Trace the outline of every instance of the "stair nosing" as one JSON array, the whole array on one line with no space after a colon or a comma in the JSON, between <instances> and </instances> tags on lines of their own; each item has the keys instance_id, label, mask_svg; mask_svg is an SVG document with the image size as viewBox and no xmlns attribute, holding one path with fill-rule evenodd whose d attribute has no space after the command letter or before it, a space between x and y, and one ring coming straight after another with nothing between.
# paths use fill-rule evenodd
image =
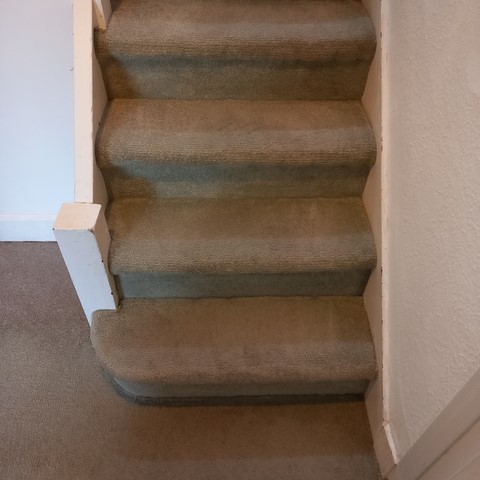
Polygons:
<instances>
[{"instance_id":1,"label":"stair nosing","mask_svg":"<svg viewBox=\"0 0 480 480\"><path fill-rule=\"evenodd\" d=\"M219 13L219 2L197 1L194 9L189 9L190 2L186 1L179 7L173 1L174 9L167 1L161 6L150 7L148 2L132 6L125 2L124 8L114 11L107 32L96 31L96 46L99 54L133 59L136 55L151 56L213 56L219 58L251 58L255 57L300 60L304 55L306 61L336 59L347 59L355 62L363 57L367 62L371 60L375 47L375 34L366 10L358 1L327 2L304 1L302 9L296 8L292 12L298 19L292 19L291 2L275 2L275 8L266 2L257 3L251 2L244 5L226 3L225 24L212 18ZM164 28L149 29L145 26L157 16ZM166 10L162 13L154 11L159 7ZM142 9L150 9L143 18ZM286 37L292 39L292 47L286 41ZM310 36L305 34L305 29L309 31ZM141 21L135 21L140 15ZM252 8L259 11L252 13ZM282 13L288 21L283 20ZM363 51L358 47L364 45Z\"/></svg>"},{"instance_id":2,"label":"stair nosing","mask_svg":"<svg viewBox=\"0 0 480 480\"><path fill-rule=\"evenodd\" d=\"M376 264L376 255L370 226L360 198L320 199L277 198L273 199L175 199L126 198L112 200L107 217L112 239L109 260L112 273L117 274L129 272L219 274L264 274L303 273L323 271L369 269ZM324 233L318 231L311 222L324 229ZM290 217L280 216L286 208ZM230 231L222 230L228 226ZM337 218L341 213L344 218Z\"/></svg>"},{"instance_id":3,"label":"stair nosing","mask_svg":"<svg viewBox=\"0 0 480 480\"><path fill-rule=\"evenodd\" d=\"M370 381L376 377L375 356L367 319L361 298L341 297L268 297L270 298L148 300L142 299L125 300L120 312L95 311L92 329L92 340L101 361L113 375L126 381L149 384L160 383L166 385L194 385L289 384L296 381L307 384L314 382ZM278 315L270 312L273 305L280 309ZM296 331L287 329L288 325L296 326ZM249 363L257 357L260 363ZM295 357L300 362L301 366L295 365ZM351 311L352 319L345 316ZM159 341L155 340L161 334Z\"/></svg>"}]
</instances>

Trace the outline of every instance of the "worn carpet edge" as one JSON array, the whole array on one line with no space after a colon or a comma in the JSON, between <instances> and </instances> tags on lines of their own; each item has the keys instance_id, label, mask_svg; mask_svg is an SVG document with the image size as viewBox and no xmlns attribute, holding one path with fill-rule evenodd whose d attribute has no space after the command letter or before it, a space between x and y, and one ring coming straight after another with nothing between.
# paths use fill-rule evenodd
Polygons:
<instances>
[{"instance_id":1,"label":"worn carpet edge","mask_svg":"<svg viewBox=\"0 0 480 480\"><path fill-rule=\"evenodd\" d=\"M200 396L208 396L208 392L271 392L294 391L298 384L298 393L359 393L365 390L360 386L352 386L353 392L344 391L345 387L339 387L337 391L330 385L370 381L376 377L376 362L368 321L361 298L347 297L304 298L300 297L270 297L264 298L212 299L167 299L161 300L133 299L125 300L118 311L98 311L94 313L91 336L98 358L111 375L124 383L144 385L146 389L158 387L167 397L169 391L178 393L171 396L190 396L189 391L198 391Z\"/></svg>"},{"instance_id":2,"label":"worn carpet edge","mask_svg":"<svg viewBox=\"0 0 480 480\"><path fill-rule=\"evenodd\" d=\"M105 378L116 392L129 403L146 407L182 408L199 407L234 407L265 406L300 405L313 405L339 403L355 403L364 401L364 394L341 394L335 395L331 394L311 395L276 395L248 396L184 397L161 397L143 396L135 394L122 387L116 379L104 369L103 372Z\"/></svg>"}]
</instances>

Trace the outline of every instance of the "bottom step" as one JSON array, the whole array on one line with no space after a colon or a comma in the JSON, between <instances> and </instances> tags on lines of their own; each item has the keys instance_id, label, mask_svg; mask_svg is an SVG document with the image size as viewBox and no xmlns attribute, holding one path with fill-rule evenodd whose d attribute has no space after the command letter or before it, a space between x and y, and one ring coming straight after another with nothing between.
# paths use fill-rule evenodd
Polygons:
<instances>
[{"instance_id":1,"label":"bottom step","mask_svg":"<svg viewBox=\"0 0 480 480\"><path fill-rule=\"evenodd\" d=\"M125 414L120 423L111 427L118 434L130 435L129 441L118 437L118 455L113 457L118 466L116 474L102 478L118 478L119 469L123 472L122 478L177 480L378 480L380 476L372 446L372 441L364 402L341 402L315 405L305 405L234 407L144 408L138 407Z\"/></svg>"},{"instance_id":2,"label":"bottom step","mask_svg":"<svg viewBox=\"0 0 480 480\"><path fill-rule=\"evenodd\" d=\"M365 392L369 382L377 375L372 341L361 297L258 297L225 299L126 299L119 311L98 311L94 313L91 337L99 360L124 391L133 396L167 398L182 397L219 397L359 394Z\"/></svg>"}]
</instances>

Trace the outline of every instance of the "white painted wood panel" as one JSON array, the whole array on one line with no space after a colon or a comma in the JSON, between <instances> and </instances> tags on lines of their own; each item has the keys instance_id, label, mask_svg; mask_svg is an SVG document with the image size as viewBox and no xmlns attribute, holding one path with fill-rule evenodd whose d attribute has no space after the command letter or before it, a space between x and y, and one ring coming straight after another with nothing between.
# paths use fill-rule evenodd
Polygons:
<instances>
[{"instance_id":1,"label":"white painted wood panel","mask_svg":"<svg viewBox=\"0 0 480 480\"><path fill-rule=\"evenodd\" d=\"M105 209L107 201L107 196L103 178L99 172L95 160L95 139L98 128L107 100L103 79L94 51L93 37L94 19L93 2L82 0L74 0L74 49L75 113L75 202L100 203Z\"/></svg>"},{"instance_id":2,"label":"white painted wood panel","mask_svg":"<svg viewBox=\"0 0 480 480\"><path fill-rule=\"evenodd\" d=\"M454 465L458 465L460 460L465 465L480 452L480 369L475 374L438 416L435 420L399 462L388 478L392 480L440 480L452 478L448 476L444 476L447 472L446 467L450 462Z\"/></svg>"},{"instance_id":3,"label":"white painted wood panel","mask_svg":"<svg viewBox=\"0 0 480 480\"><path fill-rule=\"evenodd\" d=\"M93 311L100 309L114 309L119 305L114 280L108 270L108 251L110 244L110 237L101 205L97 204L85 204L75 203L63 205L57 218L54 228L54 233L78 296L89 322L91 322Z\"/></svg>"},{"instance_id":4,"label":"white painted wood panel","mask_svg":"<svg viewBox=\"0 0 480 480\"><path fill-rule=\"evenodd\" d=\"M383 101L383 93L385 89L382 71L385 65L387 52L384 47L382 33L385 23L383 4L380 0L362 0L372 20L377 36L377 50L371 66L363 97L362 102L375 134L377 145L377 155L376 162L369 175L363 195L363 201L370 220L377 250L377 265L371 275L363 296L373 338L379 371L378 379L373 382L366 394L365 400L374 443L374 447L382 474L386 477L395 464L395 460L386 410L388 373L388 352L387 343L388 335L387 328L388 324L384 322L385 304L384 261L387 257L383 240L386 228L385 213L383 207L385 202L383 186L385 182L386 169L384 168L382 156L384 136L383 131L383 121L385 105Z\"/></svg>"},{"instance_id":5,"label":"white painted wood panel","mask_svg":"<svg viewBox=\"0 0 480 480\"><path fill-rule=\"evenodd\" d=\"M479 456L469 464L460 472L451 480L478 480L480 476L480 456Z\"/></svg>"},{"instance_id":6,"label":"white painted wood panel","mask_svg":"<svg viewBox=\"0 0 480 480\"><path fill-rule=\"evenodd\" d=\"M421 478L421 480L471 480L480 478L480 420L475 425L452 446ZM479 467L476 471L475 466ZM476 476L472 475L475 472Z\"/></svg>"}]
</instances>

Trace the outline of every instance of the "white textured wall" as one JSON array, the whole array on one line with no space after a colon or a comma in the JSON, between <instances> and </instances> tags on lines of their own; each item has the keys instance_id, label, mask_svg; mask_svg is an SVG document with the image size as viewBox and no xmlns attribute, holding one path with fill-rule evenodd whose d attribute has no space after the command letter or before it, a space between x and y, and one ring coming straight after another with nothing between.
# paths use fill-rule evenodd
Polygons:
<instances>
[{"instance_id":1,"label":"white textured wall","mask_svg":"<svg viewBox=\"0 0 480 480\"><path fill-rule=\"evenodd\" d=\"M73 200L74 145L73 134L73 70L72 11L71 0L0 0L0 233L0 240L43 240L52 239L51 227L61 203Z\"/></svg>"},{"instance_id":2,"label":"white textured wall","mask_svg":"<svg viewBox=\"0 0 480 480\"><path fill-rule=\"evenodd\" d=\"M387 302L384 322L388 322L388 364L389 374L387 416L397 452L401 457L480 366L480 2L476 0L439 1L435 0L384 0L389 9L385 29L388 60L384 69L388 117L384 119L385 147L383 158L387 165L387 230L385 267L388 271Z\"/></svg>"}]
</instances>

